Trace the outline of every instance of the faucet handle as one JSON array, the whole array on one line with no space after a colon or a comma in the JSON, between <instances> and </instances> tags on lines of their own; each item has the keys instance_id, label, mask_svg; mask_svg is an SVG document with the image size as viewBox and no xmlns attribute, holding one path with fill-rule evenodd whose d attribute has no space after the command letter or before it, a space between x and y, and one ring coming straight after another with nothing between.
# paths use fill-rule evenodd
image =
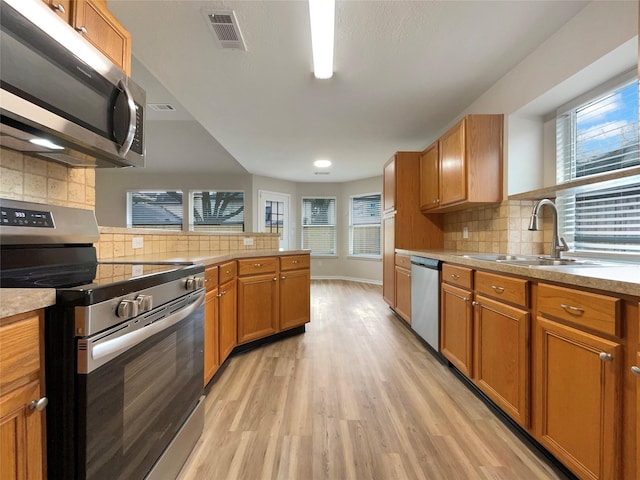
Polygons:
<instances>
[{"instance_id":1,"label":"faucet handle","mask_svg":"<svg viewBox=\"0 0 640 480\"><path fill-rule=\"evenodd\" d=\"M560 236L562 237L559 237L560 245L559 245L555 248L559 251L564 251L562 252L569 251L569 247L564 237Z\"/></svg>"}]
</instances>

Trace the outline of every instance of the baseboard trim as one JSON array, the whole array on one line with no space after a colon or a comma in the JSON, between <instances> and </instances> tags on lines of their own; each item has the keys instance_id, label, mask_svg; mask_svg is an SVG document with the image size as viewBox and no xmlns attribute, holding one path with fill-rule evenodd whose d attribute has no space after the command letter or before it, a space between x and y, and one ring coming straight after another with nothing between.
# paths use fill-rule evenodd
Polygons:
<instances>
[{"instance_id":1,"label":"baseboard trim","mask_svg":"<svg viewBox=\"0 0 640 480\"><path fill-rule=\"evenodd\" d=\"M310 280L336 280L349 281L361 283L365 283L377 285L382 285L382 281L362 278L353 277L337 276L312 276Z\"/></svg>"}]
</instances>

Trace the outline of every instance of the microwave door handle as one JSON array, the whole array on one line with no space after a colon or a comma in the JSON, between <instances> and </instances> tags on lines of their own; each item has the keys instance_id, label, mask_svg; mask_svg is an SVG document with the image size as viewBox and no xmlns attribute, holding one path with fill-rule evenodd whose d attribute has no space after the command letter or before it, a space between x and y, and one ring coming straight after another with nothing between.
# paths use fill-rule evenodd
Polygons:
<instances>
[{"instance_id":1,"label":"microwave door handle","mask_svg":"<svg viewBox=\"0 0 640 480\"><path fill-rule=\"evenodd\" d=\"M136 124L136 109L134 100L132 95L125 80L120 80L117 85L121 87L126 97L127 103L129 110L129 124L125 140L119 150L119 154L123 157L125 157L129 151L134 141Z\"/></svg>"}]
</instances>

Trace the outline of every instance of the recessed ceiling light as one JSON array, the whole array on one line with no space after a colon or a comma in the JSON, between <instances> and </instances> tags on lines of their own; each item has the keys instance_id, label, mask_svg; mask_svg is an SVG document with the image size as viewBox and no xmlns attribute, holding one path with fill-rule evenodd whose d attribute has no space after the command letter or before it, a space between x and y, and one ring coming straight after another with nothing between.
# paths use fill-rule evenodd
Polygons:
<instances>
[{"instance_id":1,"label":"recessed ceiling light","mask_svg":"<svg viewBox=\"0 0 640 480\"><path fill-rule=\"evenodd\" d=\"M330 160L318 160L314 161L314 166L320 168L327 168L331 166L332 164Z\"/></svg>"}]
</instances>

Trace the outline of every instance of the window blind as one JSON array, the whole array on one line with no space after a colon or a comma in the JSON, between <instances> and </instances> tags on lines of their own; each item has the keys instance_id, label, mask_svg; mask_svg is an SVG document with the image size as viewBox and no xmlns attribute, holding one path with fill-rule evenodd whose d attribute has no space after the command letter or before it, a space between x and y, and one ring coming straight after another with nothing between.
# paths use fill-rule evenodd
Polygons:
<instances>
[{"instance_id":1,"label":"window blind","mask_svg":"<svg viewBox=\"0 0 640 480\"><path fill-rule=\"evenodd\" d=\"M640 165L638 131L638 81L634 80L589 100L557 116L557 179L559 183L634 166ZM624 178L614 187L594 182L591 192L558 196L556 202L560 215L560 229L574 251L640 253L640 181L636 176Z\"/></svg>"},{"instance_id":2,"label":"window blind","mask_svg":"<svg viewBox=\"0 0 640 480\"><path fill-rule=\"evenodd\" d=\"M195 231L220 232L244 232L244 192L234 191L221 192L211 191L197 191L195 192L190 192L192 205L192 222L189 229Z\"/></svg>"},{"instance_id":3,"label":"window blind","mask_svg":"<svg viewBox=\"0 0 640 480\"><path fill-rule=\"evenodd\" d=\"M311 253L315 255L336 255L336 202L335 198L302 198L302 248L311 250Z\"/></svg>"},{"instance_id":4,"label":"window blind","mask_svg":"<svg viewBox=\"0 0 640 480\"><path fill-rule=\"evenodd\" d=\"M370 194L372 195L357 196L351 197L349 255L359 256L376 257L380 257L381 253L381 194Z\"/></svg>"},{"instance_id":5,"label":"window blind","mask_svg":"<svg viewBox=\"0 0 640 480\"><path fill-rule=\"evenodd\" d=\"M182 230L183 211L183 207L182 203L183 195L181 191L140 191L136 192L129 192L128 198L130 217L130 226L137 228L149 228L178 230Z\"/></svg>"}]
</instances>

